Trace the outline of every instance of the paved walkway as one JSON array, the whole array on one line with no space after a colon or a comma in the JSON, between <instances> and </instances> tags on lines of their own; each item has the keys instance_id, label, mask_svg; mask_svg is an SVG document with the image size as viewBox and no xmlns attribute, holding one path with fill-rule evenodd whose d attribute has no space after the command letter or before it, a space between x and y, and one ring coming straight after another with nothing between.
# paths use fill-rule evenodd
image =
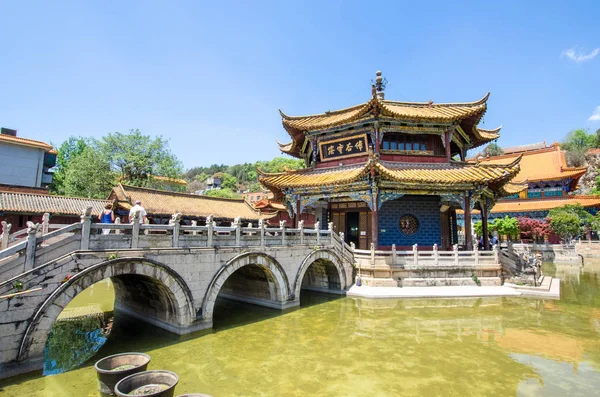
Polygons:
<instances>
[{"instance_id":1,"label":"paved walkway","mask_svg":"<svg viewBox=\"0 0 600 397\"><path fill-rule=\"evenodd\" d=\"M560 298L560 279L551 279L551 285L547 288L541 287L538 289L529 288L525 290L517 287L501 286L445 286L423 287L379 287L359 286L353 285L347 293L347 296L353 296L371 298L443 298L466 297L497 297L510 296L535 297L556 299Z\"/></svg>"}]
</instances>

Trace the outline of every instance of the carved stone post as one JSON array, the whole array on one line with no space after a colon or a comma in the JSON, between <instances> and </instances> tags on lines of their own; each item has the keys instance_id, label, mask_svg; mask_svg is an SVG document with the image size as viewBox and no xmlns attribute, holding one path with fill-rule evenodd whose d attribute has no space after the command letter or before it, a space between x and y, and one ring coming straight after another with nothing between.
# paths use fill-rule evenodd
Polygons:
<instances>
[{"instance_id":1,"label":"carved stone post","mask_svg":"<svg viewBox=\"0 0 600 397\"><path fill-rule=\"evenodd\" d=\"M42 235L44 235L48 233L49 229L49 224L50 214L48 213L44 213L42 219Z\"/></svg>"},{"instance_id":2,"label":"carved stone post","mask_svg":"<svg viewBox=\"0 0 600 397\"><path fill-rule=\"evenodd\" d=\"M284 246L286 241L285 242L286 235L286 220L281 220L280 222L280 226L282 237L281 245Z\"/></svg>"},{"instance_id":3,"label":"carved stone post","mask_svg":"<svg viewBox=\"0 0 600 397\"><path fill-rule=\"evenodd\" d=\"M197 227L197 220L192 220L191 222L191 226L193 227ZM197 231L195 230L193 230L192 233L193 236L197 235Z\"/></svg>"},{"instance_id":4,"label":"carved stone post","mask_svg":"<svg viewBox=\"0 0 600 397\"><path fill-rule=\"evenodd\" d=\"M300 235L300 244L303 245L304 243L304 220L300 220L298 224L299 231Z\"/></svg>"},{"instance_id":5,"label":"carved stone post","mask_svg":"<svg viewBox=\"0 0 600 397\"><path fill-rule=\"evenodd\" d=\"M259 220L258 226L260 230L260 246L264 248L265 244L265 230L266 224L262 218Z\"/></svg>"},{"instance_id":6,"label":"carved stone post","mask_svg":"<svg viewBox=\"0 0 600 397\"><path fill-rule=\"evenodd\" d=\"M412 248L413 250L413 264L414 266L418 266L418 245L416 244L414 244Z\"/></svg>"},{"instance_id":7,"label":"carved stone post","mask_svg":"<svg viewBox=\"0 0 600 397\"><path fill-rule=\"evenodd\" d=\"M5 249L8 247L8 243L10 231L12 227L12 224L7 223L6 221L2 221L1 223L2 227L2 233L0 237L1 243L0 249Z\"/></svg>"},{"instance_id":8,"label":"carved stone post","mask_svg":"<svg viewBox=\"0 0 600 397\"><path fill-rule=\"evenodd\" d=\"M213 235L214 231L213 224L213 215L210 215L206 217L206 225L208 229L207 232L207 247L212 247L213 243Z\"/></svg>"},{"instance_id":9,"label":"carved stone post","mask_svg":"<svg viewBox=\"0 0 600 397\"><path fill-rule=\"evenodd\" d=\"M453 246L454 256L454 262L455 266L458 266L459 264L459 255L458 244L456 244Z\"/></svg>"},{"instance_id":10,"label":"carved stone post","mask_svg":"<svg viewBox=\"0 0 600 397\"><path fill-rule=\"evenodd\" d=\"M354 242L350 242L350 247L352 252L354 253L355 249L355 245Z\"/></svg>"},{"instance_id":11,"label":"carved stone post","mask_svg":"<svg viewBox=\"0 0 600 397\"><path fill-rule=\"evenodd\" d=\"M328 228L330 241L330 245L333 245L333 240L334 226L333 222L329 222L328 224Z\"/></svg>"},{"instance_id":12,"label":"carved stone post","mask_svg":"<svg viewBox=\"0 0 600 397\"><path fill-rule=\"evenodd\" d=\"M143 232L144 235L148 235L150 231L148 230L150 229L144 229ZM150 224L149 218L148 220L147 217L143 224L146 225Z\"/></svg>"},{"instance_id":13,"label":"carved stone post","mask_svg":"<svg viewBox=\"0 0 600 397\"><path fill-rule=\"evenodd\" d=\"M314 228L316 233L316 237L317 245L320 245L320 223L318 220L316 223L315 221Z\"/></svg>"},{"instance_id":14,"label":"carved stone post","mask_svg":"<svg viewBox=\"0 0 600 397\"><path fill-rule=\"evenodd\" d=\"M500 264L499 253L500 255L499 248L499 244L495 244L493 247L494 257L495 264Z\"/></svg>"},{"instance_id":15,"label":"carved stone post","mask_svg":"<svg viewBox=\"0 0 600 397\"><path fill-rule=\"evenodd\" d=\"M121 219L120 217L116 217L114 223L120 225L121 223ZM115 232L116 236L117 235L121 234L121 230L120 229L116 229Z\"/></svg>"},{"instance_id":16,"label":"carved stone post","mask_svg":"<svg viewBox=\"0 0 600 397\"><path fill-rule=\"evenodd\" d=\"M478 265L479 263L479 253L478 244L474 244L473 248L473 252L475 261L475 264Z\"/></svg>"},{"instance_id":17,"label":"carved stone post","mask_svg":"<svg viewBox=\"0 0 600 397\"><path fill-rule=\"evenodd\" d=\"M339 245L338 249L340 250L340 254L343 254L344 250L344 238L345 236L343 232L340 232L339 235Z\"/></svg>"},{"instance_id":18,"label":"carved stone post","mask_svg":"<svg viewBox=\"0 0 600 397\"><path fill-rule=\"evenodd\" d=\"M435 244L433 246L433 253L434 265L438 265L439 263L439 255L438 246L439 245Z\"/></svg>"},{"instance_id":19,"label":"carved stone post","mask_svg":"<svg viewBox=\"0 0 600 397\"><path fill-rule=\"evenodd\" d=\"M375 248L374 243L371 243L370 246L370 258L371 266L374 266L375 262Z\"/></svg>"},{"instance_id":20,"label":"carved stone post","mask_svg":"<svg viewBox=\"0 0 600 397\"><path fill-rule=\"evenodd\" d=\"M91 228L91 217L92 207L88 206L85 210L82 211L82 215L80 216L82 225L81 238L81 250L89 250L89 243Z\"/></svg>"},{"instance_id":21,"label":"carved stone post","mask_svg":"<svg viewBox=\"0 0 600 397\"><path fill-rule=\"evenodd\" d=\"M182 214L180 213L176 213L171 216L171 218L169 221L169 226L172 226L173 228L172 243L172 247L176 248L178 246L180 231L180 222Z\"/></svg>"},{"instance_id":22,"label":"carved stone post","mask_svg":"<svg viewBox=\"0 0 600 397\"><path fill-rule=\"evenodd\" d=\"M25 261L25 271L30 270L34 268L35 264L35 256L36 246L37 234L40 229L40 223L35 224L29 220L27 223L27 243Z\"/></svg>"},{"instance_id":23,"label":"carved stone post","mask_svg":"<svg viewBox=\"0 0 600 397\"><path fill-rule=\"evenodd\" d=\"M134 214L133 213L132 224L132 235L131 248L133 249L138 248L138 244L140 228L140 210L136 210Z\"/></svg>"},{"instance_id":24,"label":"carved stone post","mask_svg":"<svg viewBox=\"0 0 600 397\"><path fill-rule=\"evenodd\" d=\"M241 247L241 228L242 224L241 221L241 217L235 217L234 219L233 226L236 228L235 233L235 245L239 247L240 245Z\"/></svg>"},{"instance_id":25,"label":"carved stone post","mask_svg":"<svg viewBox=\"0 0 600 397\"><path fill-rule=\"evenodd\" d=\"M394 244L392 244L392 264L395 265L397 264L397 256L396 245Z\"/></svg>"}]
</instances>

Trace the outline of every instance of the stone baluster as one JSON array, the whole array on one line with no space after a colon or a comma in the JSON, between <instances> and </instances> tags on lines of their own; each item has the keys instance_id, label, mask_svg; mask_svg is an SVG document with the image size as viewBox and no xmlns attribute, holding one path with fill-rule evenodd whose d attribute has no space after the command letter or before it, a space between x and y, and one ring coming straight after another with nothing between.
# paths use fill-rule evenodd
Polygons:
<instances>
[{"instance_id":1,"label":"stone baluster","mask_svg":"<svg viewBox=\"0 0 600 397\"><path fill-rule=\"evenodd\" d=\"M197 227L197 220L192 220L191 222L191 226L193 227ZM192 231L192 235L196 236L198 231L194 230Z\"/></svg>"},{"instance_id":2,"label":"stone baluster","mask_svg":"<svg viewBox=\"0 0 600 397\"><path fill-rule=\"evenodd\" d=\"M479 253L478 244L473 244L473 251L475 263L477 266L479 263Z\"/></svg>"},{"instance_id":3,"label":"stone baluster","mask_svg":"<svg viewBox=\"0 0 600 397\"><path fill-rule=\"evenodd\" d=\"M371 243L370 246L370 258L371 266L374 266L375 264L375 250L374 243Z\"/></svg>"},{"instance_id":4,"label":"stone baluster","mask_svg":"<svg viewBox=\"0 0 600 397\"><path fill-rule=\"evenodd\" d=\"M35 256L36 248L37 234L41 228L39 223L35 224L29 220L27 223L27 243L25 261L25 271L30 270L34 268L35 264Z\"/></svg>"},{"instance_id":5,"label":"stone baluster","mask_svg":"<svg viewBox=\"0 0 600 397\"><path fill-rule=\"evenodd\" d=\"M241 221L241 217L236 217L235 216L234 221L232 226L235 227L235 245L239 247L240 245L241 247L241 229L242 225Z\"/></svg>"},{"instance_id":6,"label":"stone baluster","mask_svg":"<svg viewBox=\"0 0 600 397\"><path fill-rule=\"evenodd\" d=\"M48 213L44 213L42 219L42 235L44 235L48 233L49 231L49 226L50 214Z\"/></svg>"},{"instance_id":7,"label":"stone baluster","mask_svg":"<svg viewBox=\"0 0 600 397\"><path fill-rule=\"evenodd\" d=\"M213 219L213 215L210 215L206 217L206 225L208 229L207 232L207 247L212 247L213 245L213 238L214 230Z\"/></svg>"},{"instance_id":8,"label":"stone baluster","mask_svg":"<svg viewBox=\"0 0 600 397\"><path fill-rule=\"evenodd\" d=\"M304 220L300 220L298 223L299 232L300 236L300 244L303 245L304 243Z\"/></svg>"},{"instance_id":9,"label":"stone baluster","mask_svg":"<svg viewBox=\"0 0 600 397\"><path fill-rule=\"evenodd\" d=\"M266 224L264 221L264 219L260 218L258 224L258 226L260 230L260 246L264 248L265 244L265 232Z\"/></svg>"},{"instance_id":10,"label":"stone baluster","mask_svg":"<svg viewBox=\"0 0 600 397\"><path fill-rule=\"evenodd\" d=\"M434 265L439 265L439 255L438 246L439 245L435 244L433 246L433 253Z\"/></svg>"},{"instance_id":11,"label":"stone baluster","mask_svg":"<svg viewBox=\"0 0 600 397\"><path fill-rule=\"evenodd\" d=\"M339 249L341 255L343 255L344 250L345 234L342 232L340 232L339 235L339 245L338 249Z\"/></svg>"},{"instance_id":12,"label":"stone baluster","mask_svg":"<svg viewBox=\"0 0 600 397\"><path fill-rule=\"evenodd\" d=\"M333 239L334 227L333 222L329 222L328 225L329 237L330 241L330 245L333 245Z\"/></svg>"},{"instance_id":13,"label":"stone baluster","mask_svg":"<svg viewBox=\"0 0 600 397\"><path fill-rule=\"evenodd\" d=\"M354 253L356 246L355 248L355 244L354 242L350 242L350 247L352 252Z\"/></svg>"},{"instance_id":14,"label":"stone baluster","mask_svg":"<svg viewBox=\"0 0 600 397\"><path fill-rule=\"evenodd\" d=\"M413 264L414 266L418 266L418 245L416 244L414 244L412 248L413 252Z\"/></svg>"},{"instance_id":15,"label":"stone baluster","mask_svg":"<svg viewBox=\"0 0 600 397\"><path fill-rule=\"evenodd\" d=\"M171 216L171 218L169 221L169 226L173 226L172 243L172 247L178 247L179 243L180 227L180 222L182 215L181 213L176 213Z\"/></svg>"},{"instance_id":16,"label":"stone baluster","mask_svg":"<svg viewBox=\"0 0 600 397\"><path fill-rule=\"evenodd\" d=\"M134 212L131 222L132 222L132 235L131 248L134 249L138 248L139 235L140 231L140 211L139 209Z\"/></svg>"},{"instance_id":17,"label":"stone baluster","mask_svg":"<svg viewBox=\"0 0 600 397\"><path fill-rule=\"evenodd\" d=\"M89 250L89 244L91 228L91 217L92 207L88 206L85 210L82 211L82 215L80 216L82 225L81 238L81 245L80 250Z\"/></svg>"},{"instance_id":18,"label":"stone baluster","mask_svg":"<svg viewBox=\"0 0 600 397\"><path fill-rule=\"evenodd\" d=\"M314 223L314 228L316 232L316 239L317 245L320 245L320 222L318 221Z\"/></svg>"},{"instance_id":19,"label":"stone baluster","mask_svg":"<svg viewBox=\"0 0 600 397\"><path fill-rule=\"evenodd\" d=\"M116 217L114 223L118 225L122 224L121 223L121 219L120 217ZM121 234L121 230L120 229L116 229L115 232L116 236L117 235Z\"/></svg>"},{"instance_id":20,"label":"stone baluster","mask_svg":"<svg viewBox=\"0 0 600 397\"><path fill-rule=\"evenodd\" d=\"M458 266L459 264L459 255L458 244L456 244L453 246L454 258L454 262L455 266Z\"/></svg>"},{"instance_id":21,"label":"stone baluster","mask_svg":"<svg viewBox=\"0 0 600 397\"><path fill-rule=\"evenodd\" d=\"M493 247L494 257L495 264L500 264L500 259L499 244L495 244Z\"/></svg>"},{"instance_id":22,"label":"stone baluster","mask_svg":"<svg viewBox=\"0 0 600 397\"><path fill-rule=\"evenodd\" d=\"M286 220L281 220L280 223L281 234L282 236L281 245L284 246L286 242L285 240L286 236Z\"/></svg>"},{"instance_id":23,"label":"stone baluster","mask_svg":"<svg viewBox=\"0 0 600 397\"><path fill-rule=\"evenodd\" d=\"M8 246L10 231L12 227L12 224L7 223L6 221L2 221L1 223L2 227L2 233L0 236L0 249L6 249Z\"/></svg>"},{"instance_id":24,"label":"stone baluster","mask_svg":"<svg viewBox=\"0 0 600 397\"><path fill-rule=\"evenodd\" d=\"M396 245L394 244L392 244L392 265L396 265L397 263L397 254Z\"/></svg>"},{"instance_id":25,"label":"stone baluster","mask_svg":"<svg viewBox=\"0 0 600 397\"><path fill-rule=\"evenodd\" d=\"M148 235L150 231L149 229L144 229L143 232L144 235ZM143 224L146 225L150 224L150 222L148 218L147 217Z\"/></svg>"}]
</instances>

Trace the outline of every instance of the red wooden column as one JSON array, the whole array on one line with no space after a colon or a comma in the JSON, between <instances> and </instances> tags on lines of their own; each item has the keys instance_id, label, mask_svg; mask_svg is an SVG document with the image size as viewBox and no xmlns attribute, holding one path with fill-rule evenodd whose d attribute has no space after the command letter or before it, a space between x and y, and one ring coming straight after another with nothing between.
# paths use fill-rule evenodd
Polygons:
<instances>
[{"instance_id":1,"label":"red wooden column","mask_svg":"<svg viewBox=\"0 0 600 397\"><path fill-rule=\"evenodd\" d=\"M373 190L372 196L372 200L371 223L371 241L376 251L378 248L378 192ZM366 248L369 249L369 247Z\"/></svg>"},{"instance_id":2,"label":"red wooden column","mask_svg":"<svg viewBox=\"0 0 600 397\"><path fill-rule=\"evenodd\" d=\"M447 159L450 160L451 156L451 146L450 148L451 140L451 131L447 131L443 134L445 134L444 138L445 142L445 150Z\"/></svg>"},{"instance_id":3,"label":"red wooden column","mask_svg":"<svg viewBox=\"0 0 600 397\"><path fill-rule=\"evenodd\" d=\"M484 201L480 203L482 222L483 244L483 248L484 250L488 249L489 245L488 228L488 209L486 204L484 199Z\"/></svg>"},{"instance_id":4,"label":"red wooden column","mask_svg":"<svg viewBox=\"0 0 600 397\"><path fill-rule=\"evenodd\" d=\"M468 251L473 249L472 241L471 226L471 216L470 201L469 192L465 192L464 205L465 232L465 244Z\"/></svg>"}]
</instances>

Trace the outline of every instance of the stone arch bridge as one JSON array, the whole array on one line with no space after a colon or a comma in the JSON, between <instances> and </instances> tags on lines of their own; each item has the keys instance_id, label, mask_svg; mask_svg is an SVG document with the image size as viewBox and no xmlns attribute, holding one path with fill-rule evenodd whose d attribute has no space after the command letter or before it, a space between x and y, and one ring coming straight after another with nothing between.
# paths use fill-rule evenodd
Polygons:
<instances>
[{"instance_id":1,"label":"stone arch bridge","mask_svg":"<svg viewBox=\"0 0 600 397\"><path fill-rule=\"evenodd\" d=\"M343 294L351 285L353 278L353 252L331 228L326 230L302 228L290 229L281 224L279 228L267 228L261 221L257 227L243 227L238 218L231 227L215 227L209 218L206 226L180 226L176 214L169 225L115 224L110 225L92 224L88 210L82 217L82 222L71 225L45 225L44 234L40 233L40 225L29 224L26 240L0 250L0 378L40 368L43 364L43 353L50 330L62 310L77 294L98 281L111 278L115 289L115 310L119 311L178 334L185 334L212 327L213 311L217 295L246 302L284 310L298 306L302 288ZM101 234L100 229L112 229L110 234ZM3 235L4 247L8 236Z\"/></svg>"}]
</instances>

